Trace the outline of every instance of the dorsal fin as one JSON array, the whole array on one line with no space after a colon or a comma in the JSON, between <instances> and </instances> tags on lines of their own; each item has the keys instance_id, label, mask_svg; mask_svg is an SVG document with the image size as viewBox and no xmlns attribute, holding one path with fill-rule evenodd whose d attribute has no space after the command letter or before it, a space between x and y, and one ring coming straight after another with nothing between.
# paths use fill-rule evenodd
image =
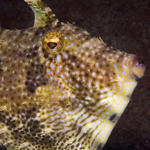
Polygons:
<instances>
[{"instance_id":1,"label":"dorsal fin","mask_svg":"<svg viewBox=\"0 0 150 150\"><path fill-rule=\"evenodd\" d=\"M56 18L55 14L53 14L52 10L41 1L43 0L25 0L26 3L27 1L27 3L32 9L34 13L35 18L34 22L34 26L32 27L43 27L49 24L50 24L56 20Z\"/></svg>"}]
</instances>

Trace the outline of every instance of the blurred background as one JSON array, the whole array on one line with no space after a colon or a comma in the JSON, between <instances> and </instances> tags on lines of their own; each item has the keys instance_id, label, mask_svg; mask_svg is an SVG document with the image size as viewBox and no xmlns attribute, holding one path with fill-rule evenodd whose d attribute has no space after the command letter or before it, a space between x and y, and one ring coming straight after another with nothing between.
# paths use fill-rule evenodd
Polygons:
<instances>
[{"instance_id":1,"label":"blurred background","mask_svg":"<svg viewBox=\"0 0 150 150\"><path fill-rule=\"evenodd\" d=\"M150 0L44 0L51 8L54 12L60 21L73 23L78 26L86 30L94 37L101 37L108 45L126 52L136 54L139 60L146 65L146 72L144 77L140 79L137 87L132 96L132 99L124 113L113 131L107 143L104 148L104 150L150 150ZM33 21L34 17L32 10L28 6L23 0L0 0L0 23L2 27L12 29L20 29L30 27L33 25Z\"/></svg>"}]
</instances>

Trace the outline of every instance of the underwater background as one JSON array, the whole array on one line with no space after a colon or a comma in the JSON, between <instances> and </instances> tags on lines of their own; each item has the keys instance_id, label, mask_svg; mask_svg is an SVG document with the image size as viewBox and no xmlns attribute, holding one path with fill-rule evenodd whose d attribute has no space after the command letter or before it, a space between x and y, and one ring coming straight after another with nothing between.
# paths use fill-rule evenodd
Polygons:
<instances>
[{"instance_id":1,"label":"underwater background","mask_svg":"<svg viewBox=\"0 0 150 150\"><path fill-rule=\"evenodd\" d=\"M124 113L114 129L107 143L104 148L104 150L150 150L150 39L150 0L123 0L125 1L117 0L75 0L44 0L50 7L54 12L59 20L63 22L68 22L73 23L78 26L82 28L87 30L93 37L101 37L108 45L126 52L132 53L137 55L138 59L142 61L142 63L146 65L146 72L144 77L140 80L138 85L132 96L132 99ZM6 28L13 29L20 29L29 27L33 25L33 13L27 4L22 0L0 0L0 22L1 26Z\"/></svg>"}]
</instances>

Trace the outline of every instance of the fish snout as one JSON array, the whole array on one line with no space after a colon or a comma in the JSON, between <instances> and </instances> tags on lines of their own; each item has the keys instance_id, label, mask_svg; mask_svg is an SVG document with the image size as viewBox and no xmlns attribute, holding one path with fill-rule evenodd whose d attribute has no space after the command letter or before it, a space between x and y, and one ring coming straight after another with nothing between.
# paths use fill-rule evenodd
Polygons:
<instances>
[{"instance_id":1,"label":"fish snout","mask_svg":"<svg viewBox=\"0 0 150 150\"><path fill-rule=\"evenodd\" d=\"M131 54L127 57L126 64L129 69L136 77L140 78L144 76L145 70L145 65L140 63L139 62L136 56L137 55Z\"/></svg>"}]
</instances>

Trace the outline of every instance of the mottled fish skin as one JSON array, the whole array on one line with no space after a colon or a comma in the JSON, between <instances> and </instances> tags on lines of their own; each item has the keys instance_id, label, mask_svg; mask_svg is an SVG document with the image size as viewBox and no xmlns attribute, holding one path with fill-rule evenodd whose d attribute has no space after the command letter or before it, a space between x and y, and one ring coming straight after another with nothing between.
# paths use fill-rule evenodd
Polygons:
<instances>
[{"instance_id":1,"label":"mottled fish skin","mask_svg":"<svg viewBox=\"0 0 150 150\"><path fill-rule=\"evenodd\" d=\"M91 37L88 32L69 23L65 24L59 22L53 18L47 26L41 25L39 19L35 24L34 28L19 30L6 30L2 29L0 35L0 142L9 150L97 150L101 150L106 142L114 126L120 117L128 103L132 93L137 84L136 77L141 78L144 74L145 67L141 64L139 64L135 56L109 47L101 40L95 37ZM29 0L32 5L32 0Z\"/></svg>"}]
</instances>

